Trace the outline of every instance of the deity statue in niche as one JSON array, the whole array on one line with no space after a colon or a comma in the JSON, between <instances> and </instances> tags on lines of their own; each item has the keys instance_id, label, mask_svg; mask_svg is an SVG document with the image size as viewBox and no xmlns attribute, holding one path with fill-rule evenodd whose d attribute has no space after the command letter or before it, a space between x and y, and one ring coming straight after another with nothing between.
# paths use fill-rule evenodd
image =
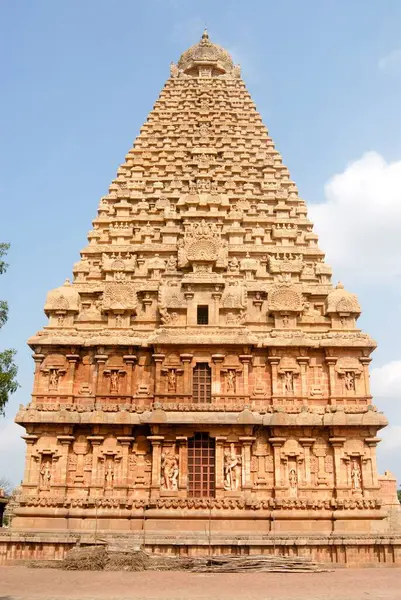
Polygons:
<instances>
[{"instance_id":1,"label":"deity statue in niche","mask_svg":"<svg viewBox=\"0 0 401 600\"><path fill-rule=\"evenodd\" d=\"M294 392L293 377L293 373L290 371L286 371L284 374L284 390L286 394L290 394Z\"/></svg>"},{"instance_id":2,"label":"deity statue in niche","mask_svg":"<svg viewBox=\"0 0 401 600\"><path fill-rule=\"evenodd\" d=\"M224 454L224 489L230 491L235 491L239 488L240 484L240 471L242 462L240 457L237 453L235 449L234 444L231 444L230 450L227 449Z\"/></svg>"},{"instance_id":3,"label":"deity statue in niche","mask_svg":"<svg viewBox=\"0 0 401 600\"><path fill-rule=\"evenodd\" d=\"M51 464L50 460L45 460L42 464L42 466L40 472L40 488L46 490L50 489L50 484L52 475L51 470Z\"/></svg>"},{"instance_id":4,"label":"deity statue in niche","mask_svg":"<svg viewBox=\"0 0 401 600\"><path fill-rule=\"evenodd\" d=\"M113 488L114 480L114 470L112 462L108 462L105 472L105 489L109 489Z\"/></svg>"},{"instance_id":5,"label":"deity statue in niche","mask_svg":"<svg viewBox=\"0 0 401 600\"><path fill-rule=\"evenodd\" d=\"M174 369L170 369L168 372L167 378L168 384L168 391L171 392L176 392L176 372Z\"/></svg>"},{"instance_id":6,"label":"deity statue in niche","mask_svg":"<svg viewBox=\"0 0 401 600\"><path fill-rule=\"evenodd\" d=\"M166 265L166 271L171 272L176 272L177 270L177 260L175 256L173 255L171 255L168 259Z\"/></svg>"},{"instance_id":7,"label":"deity statue in niche","mask_svg":"<svg viewBox=\"0 0 401 600\"><path fill-rule=\"evenodd\" d=\"M361 468L357 460L354 458L351 462L351 469L350 473L351 481L351 486L353 490L361 490L362 477Z\"/></svg>"},{"instance_id":8,"label":"deity statue in niche","mask_svg":"<svg viewBox=\"0 0 401 600\"><path fill-rule=\"evenodd\" d=\"M58 390L59 378L59 374L57 369L50 369L49 378L49 391L51 390L56 391Z\"/></svg>"},{"instance_id":9,"label":"deity statue in niche","mask_svg":"<svg viewBox=\"0 0 401 600\"><path fill-rule=\"evenodd\" d=\"M236 375L235 370L231 370L233 369L227 371L226 380L226 389L227 393L235 393L236 383Z\"/></svg>"},{"instance_id":10,"label":"deity statue in niche","mask_svg":"<svg viewBox=\"0 0 401 600\"><path fill-rule=\"evenodd\" d=\"M351 371L347 371L344 376L344 381L346 390L349 391L355 391L355 373Z\"/></svg>"},{"instance_id":11,"label":"deity statue in niche","mask_svg":"<svg viewBox=\"0 0 401 600\"><path fill-rule=\"evenodd\" d=\"M162 453L161 458L161 489L166 490L176 491L178 488L179 464L179 458L175 451L171 451L166 453Z\"/></svg>"},{"instance_id":12,"label":"deity statue in niche","mask_svg":"<svg viewBox=\"0 0 401 600\"><path fill-rule=\"evenodd\" d=\"M290 495L292 496L296 496L297 492L298 478L296 470L292 467L289 471L288 477L290 489Z\"/></svg>"},{"instance_id":13,"label":"deity statue in niche","mask_svg":"<svg viewBox=\"0 0 401 600\"><path fill-rule=\"evenodd\" d=\"M110 392L115 392L116 394L119 390L119 376L118 371L112 371L110 377Z\"/></svg>"}]
</instances>

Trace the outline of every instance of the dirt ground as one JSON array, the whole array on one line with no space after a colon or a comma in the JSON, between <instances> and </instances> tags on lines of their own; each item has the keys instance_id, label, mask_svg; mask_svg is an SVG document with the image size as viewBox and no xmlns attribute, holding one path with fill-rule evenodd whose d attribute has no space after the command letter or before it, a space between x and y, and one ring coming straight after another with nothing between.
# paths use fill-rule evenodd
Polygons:
<instances>
[{"instance_id":1,"label":"dirt ground","mask_svg":"<svg viewBox=\"0 0 401 600\"><path fill-rule=\"evenodd\" d=\"M353 569L339 569L328 573L282 574L265 573L243 574L201 574L177 572L91 572L61 571L53 569L34 569L18 566L2 566L0 570L0 600L151 600L335 600L401 600L401 568Z\"/></svg>"}]
</instances>

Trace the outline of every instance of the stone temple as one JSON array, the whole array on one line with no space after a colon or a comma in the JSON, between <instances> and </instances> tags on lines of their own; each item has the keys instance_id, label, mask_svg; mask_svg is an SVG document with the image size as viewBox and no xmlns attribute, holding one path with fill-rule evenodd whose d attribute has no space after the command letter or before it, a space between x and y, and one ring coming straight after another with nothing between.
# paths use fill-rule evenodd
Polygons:
<instances>
[{"instance_id":1,"label":"stone temple","mask_svg":"<svg viewBox=\"0 0 401 600\"><path fill-rule=\"evenodd\" d=\"M17 413L16 421L26 429L26 465L21 495L11 529L0 535L1 557L59 557L74 544L97 537L134 542L152 551L196 554L228 552L248 553L275 552L308 555L339 564L401 563L401 548L395 478L388 472L380 478L376 464L377 433L388 423L372 404L368 368L376 342L356 327L361 310L356 296L341 285L332 286L330 267L326 264L306 208L228 52L210 41L207 32L170 67L170 76L98 210L80 259L73 267L73 279L48 293L45 309L49 324L29 340L36 368L31 402Z\"/></svg>"}]
</instances>

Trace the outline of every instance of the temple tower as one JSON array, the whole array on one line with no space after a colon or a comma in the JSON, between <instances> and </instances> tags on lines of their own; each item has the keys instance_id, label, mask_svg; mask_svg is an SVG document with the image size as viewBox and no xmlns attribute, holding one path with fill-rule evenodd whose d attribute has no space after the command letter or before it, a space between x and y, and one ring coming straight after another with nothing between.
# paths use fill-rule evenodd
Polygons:
<instances>
[{"instance_id":1,"label":"temple tower","mask_svg":"<svg viewBox=\"0 0 401 600\"><path fill-rule=\"evenodd\" d=\"M175 543L200 552L211 536L217 550L244 535L257 547L264 535L372 533L388 531L393 484L378 477L376 462L377 433L387 422L371 403L368 368L375 342L356 327L361 308L355 295L331 283L331 269L326 263L303 202L228 52L210 41L206 31L200 42L182 54L177 64L171 64L170 75L107 195L102 198L86 245L73 269L73 280L48 293L45 309L49 324L29 340L36 366L32 402L19 410L16 420L26 428L27 454L22 496L13 524L17 529L53 531L143 533L146 519L146 543L153 547Z\"/></svg>"}]
</instances>

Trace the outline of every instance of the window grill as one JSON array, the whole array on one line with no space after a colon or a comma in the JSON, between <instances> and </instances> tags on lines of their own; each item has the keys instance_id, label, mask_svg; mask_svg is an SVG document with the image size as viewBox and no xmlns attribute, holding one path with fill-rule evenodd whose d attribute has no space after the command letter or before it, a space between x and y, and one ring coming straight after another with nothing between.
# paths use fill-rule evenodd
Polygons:
<instances>
[{"instance_id":1,"label":"window grill","mask_svg":"<svg viewBox=\"0 0 401 600\"><path fill-rule=\"evenodd\" d=\"M193 438L188 439L188 496L197 498L204 497L213 497L215 494L215 444L214 439L210 438L207 433L198 433Z\"/></svg>"},{"instance_id":2,"label":"window grill","mask_svg":"<svg viewBox=\"0 0 401 600\"><path fill-rule=\"evenodd\" d=\"M194 367L193 374L193 402L198 403L211 403L211 370L208 363L199 363Z\"/></svg>"},{"instance_id":3,"label":"window grill","mask_svg":"<svg viewBox=\"0 0 401 600\"><path fill-rule=\"evenodd\" d=\"M207 325L209 321L208 316L209 318L209 313L208 308L210 308L206 305L201 305L197 306L197 324L200 325Z\"/></svg>"}]
</instances>

